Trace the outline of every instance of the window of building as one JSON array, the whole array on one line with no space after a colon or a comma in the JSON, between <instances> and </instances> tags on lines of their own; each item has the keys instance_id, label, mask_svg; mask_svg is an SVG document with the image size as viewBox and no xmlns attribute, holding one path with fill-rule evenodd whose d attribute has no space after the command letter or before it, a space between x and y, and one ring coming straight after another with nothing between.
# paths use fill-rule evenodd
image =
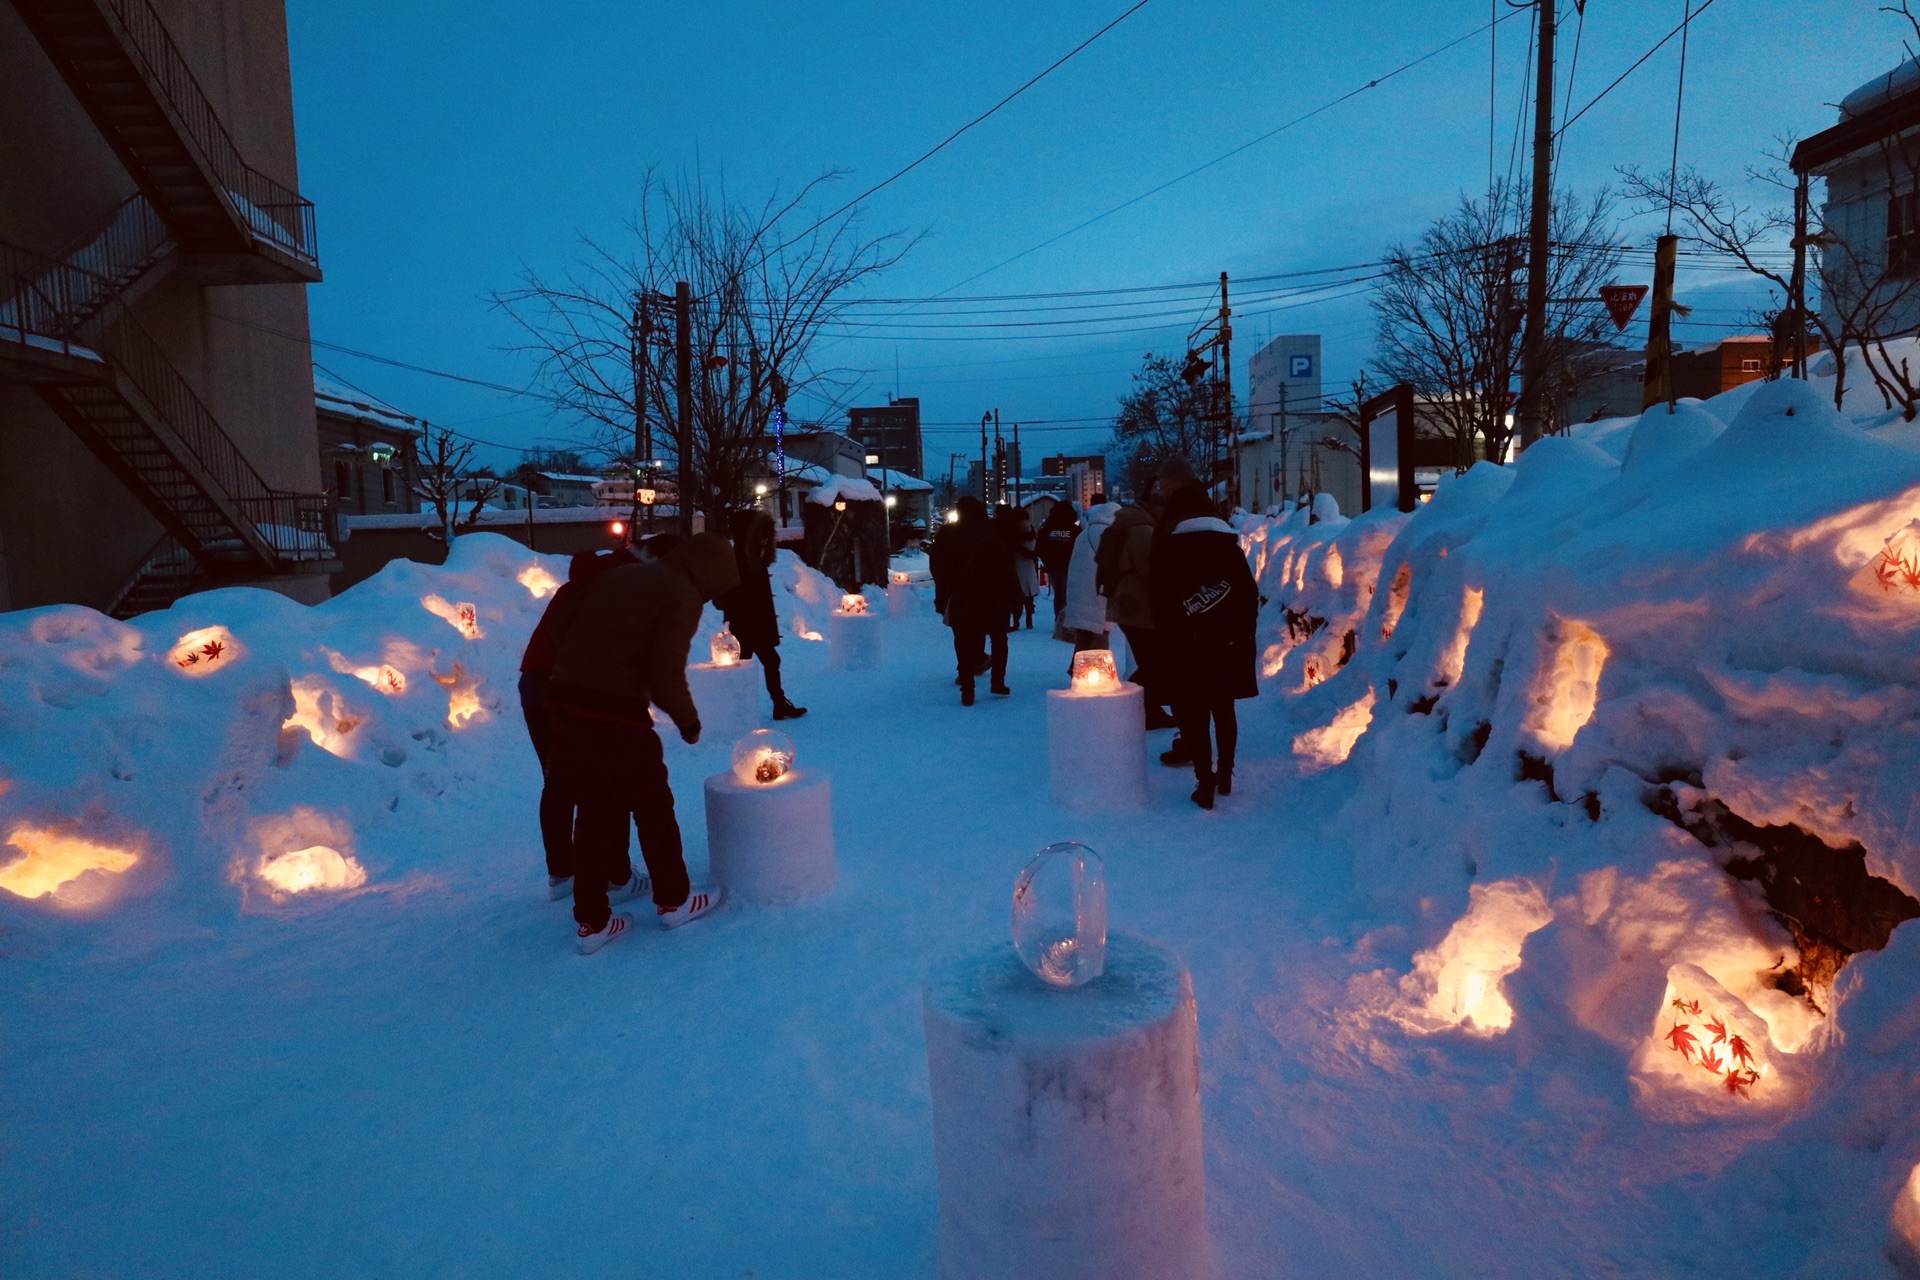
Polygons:
<instances>
[{"instance_id":1,"label":"window of building","mask_svg":"<svg viewBox=\"0 0 1920 1280\"><path fill-rule=\"evenodd\" d=\"M349 500L352 496L352 468L346 461L340 460L335 463L335 486L337 495L343 500Z\"/></svg>"},{"instance_id":2,"label":"window of building","mask_svg":"<svg viewBox=\"0 0 1920 1280\"><path fill-rule=\"evenodd\" d=\"M1887 257L1889 274L1896 277L1911 277L1920 275L1920 188L1890 195L1888 203L1887 230Z\"/></svg>"},{"instance_id":3,"label":"window of building","mask_svg":"<svg viewBox=\"0 0 1920 1280\"><path fill-rule=\"evenodd\" d=\"M382 468L382 490L383 502L387 505L392 505L394 501L394 488L393 473L391 468Z\"/></svg>"},{"instance_id":4,"label":"window of building","mask_svg":"<svg viewBox=\"0 0 1920 1280\"><path fill-rule=\"evenodd\" d=\"M1756 374L1762 372L1762 361L1757 358L1743 358L1741 368L1743 373Z\"/></svg>"}]
</instances>

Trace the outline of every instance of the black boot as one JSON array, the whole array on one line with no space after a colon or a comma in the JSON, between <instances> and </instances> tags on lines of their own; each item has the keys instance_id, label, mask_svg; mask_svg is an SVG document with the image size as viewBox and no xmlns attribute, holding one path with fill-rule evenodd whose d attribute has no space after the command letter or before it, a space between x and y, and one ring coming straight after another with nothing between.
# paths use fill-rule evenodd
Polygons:
<instances>
[{"instance_id":1,"label":"black boot","mask_svg":"<svg viewBox=\"0 0 1920 1280\"><path fill-rule=\"evenodd\" d=\"M1187 767L1193 763L1193 757L1182 736L1177 734L1167 751L1161 753L1160 759L1163 764L1170 767Z\"/></svg>"},{"instance_id":2,"label":"black boot","mask_svg":"<svg viewBox=\"0 0 1920 1280\"><path fill-rule=\"evenodd\" d=\"M1209 811L1214 808L1215 780L1211 774L1197 773L1197 785L1190 798L1201 808Z\"/></svg>"},{"instance_id":3,"label":"black boot","mask_svg":"<svg viewBox=\"0 0 1920 1280\"><path fill-rule=\"evenodd\" d=\"M777 721L799 718L807 714L807 708L797 706L783 695L774 701L772 718Z\"/></svg>"},{"instance_id":4,"label":"black boot","mask_svg":"<svg viewBox=\"0 0 1920 1280\"><path fill-rule=\"evenodd\" d=\"M1232 792L1233 770L1232 765L1223 765L1216 770L1215 781L1215 788L1219 796L1230 796Z\"/></svg>"},{"instance_id":5,"label":"black boot","mask_svg":"<svg viewBox=\"0 0 1920 1280\"><path fill-rule=\"evenodd\" d=\"M966 680L961 683L961 705L970 707L975 704L975 686L972 680Z\"/></svg>"}]
</instances>

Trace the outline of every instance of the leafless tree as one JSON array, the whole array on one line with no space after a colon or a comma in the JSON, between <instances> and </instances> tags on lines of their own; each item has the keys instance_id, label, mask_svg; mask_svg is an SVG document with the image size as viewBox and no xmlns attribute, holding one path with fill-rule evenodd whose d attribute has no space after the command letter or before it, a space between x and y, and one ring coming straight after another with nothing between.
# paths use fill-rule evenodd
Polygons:
<instances>
[{"instance_id":1,"label":"leafless tree","mask_svg":"<svg viewBox=\"0 0 1920 1280\"><path fill-rule=\"evenodd\" d=\"M1415 244L1393 246L1373 300L1379 353L1373 367L1388 383L1409 382L1453 444L1462 470L1474 460L1477 440L1486 459L1504 460L1513 430L1508 424L1509 399L1518 370L1524 324L1526 245L1518 233L1526 218L1524 190L1502 183L1480 198L1463 197L1457 209L1436 221ZM1553 246L1549 267L1544 403L1552 421L1578 384L1577 356L1605 342L1610 322L1597 290L1617 273L1626 247L1615 230L1613 195L1604 188L1583 202L1565 191L1555 196L1549 220Z\"/></svg>"},{"instance_id":2,"label":"leafless tree","mask_svg":"<svg viewBox=\"0 0 1920 1280\"><path fill-rule=\"evenodd\" d=\"M915 241L907 236L866 234L857 208L816 223L806 209L840 175L825 173L790 195L774 194L758 205L744 204L694 178L669 183L649 173L624 245L616 247L585 239L578 264L558 281L527 272L520 287L494 296L524 334L518 349L536 358L541 382L563 409L590 424L597 448L617 465L671 458L681 493L712 520L744 500L749 477L766 452L772 414L787 398L807 395L834 408L852 386L846 371L817 366L811 358L815 343L828 327L843 320L855 287L898 262ZM673 289L679 280L692 287L692 457L677 458Z\"/></svg>"},{"instance_id":3,"label":"leafless tree","mask_svg":"<svg viewBox=\"0 0 1920 1280\"><path fill-rule=\"evenodd\" d=\"M1133 389L1120 398L1120 407L1113 424L1112 451L1118 455L1129 484L1138 490L1143 476L1156 471L1172 456L1184 457L1202 477L1208 474L1218 419L1215 385L1209 377L1189 382L1182 374L1181 365L1171 358L1147 353L1133 377Z\"/></svg>"},{"instance_id":4,"label":"leafless tree","mask_svg":"<svg viewBox=\"0 0 1920 1280\"><path fill-rule=\"evenodd\" d=\"M413 487L414 495L431 506L439 526L427 535L451 546L459 534L476 526L485 503L500 493L501 481L488 475L482 476L473 465L474 443L459 440L449 428L432 428L418 447L418 478Z\"/></svg>"}]
</instances>

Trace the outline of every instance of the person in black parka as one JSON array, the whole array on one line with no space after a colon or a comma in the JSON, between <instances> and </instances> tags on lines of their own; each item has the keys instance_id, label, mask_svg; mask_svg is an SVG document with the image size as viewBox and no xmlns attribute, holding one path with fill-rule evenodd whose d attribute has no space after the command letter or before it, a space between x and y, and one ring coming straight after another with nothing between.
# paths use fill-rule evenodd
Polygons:
<instances>
[{"instance_id":1,"label":"person in black parka","mask_svg":"<svg viewBox=\"0 0 1920 1280\"><path fill-rule=\"evenodd\" d=\"M742 659L757 658L761 664L775 720L794 719L806 714L806 708L795 706L783 691L779 646L780 638L769 573L777 554L775 524L767 512L750 508L734 512L729 527L740 583L716 601L741 647Z\"/></svg>"},{"instance_id":2,"label":"person in black parka","mask_svg":"<svg viewBox=\"0 0 1920 1280\"><path fill-rule=\"evenodd\" d=\"M929 557L936 588L936 607L952 631L963 705L974 705L976 680L987 645L991 641L991 692L1003 696L1011 693L1006 683L1009 623L1014 604L1021 594L1011 547L991 524L984 503L969 495L956 503L957 520L940 530Z\"/></svg>"},{"instance_id":3,"label":"person in black parka","mask_svg":"<svg viewBox=\"0 0 1920 1280\"><path fill-rule=\"evenodd\" d=\"M1065 606L1068 570L1075 543L1080 534L1079 519L1071 503L1062 500L1053 504L1037 533L1036 552L1049 584L1053 606L1055 639L1066 639L1062 617Z\"/></svg>"},{"instance_id":4,"label":"person in black parka","mask_svg":"<svg viewBox=\"0 0 1920 1280\"><path fill-rule=\"evenodd\" d=\"M1150 588L1152 607L1167 687L1183 738L1192 754L1197 786L1191 798L1203 808L1212 809L1215 794L1230 795L1237 742L1236 700L1258 696L1255 639L1258 607L1257 587L1237 536L1229 525L1214 515L1204 490L1189 486L1171 495L1162 523L1167 532L1153 547Z\"/></svg>"}]
</instances>

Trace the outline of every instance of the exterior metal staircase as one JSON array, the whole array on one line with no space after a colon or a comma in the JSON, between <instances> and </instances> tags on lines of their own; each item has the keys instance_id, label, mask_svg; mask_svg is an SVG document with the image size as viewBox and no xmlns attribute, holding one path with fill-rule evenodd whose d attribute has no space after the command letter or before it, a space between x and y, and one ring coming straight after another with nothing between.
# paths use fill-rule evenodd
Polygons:
<instances>
[{"instance_id":1,"label":"exterior metal staircase","mask_svg":"<svg viewBox=\"0 0 1920 1280\"><path fill-rule=\"evenodd\" d=\"M13 0L16 9L176 240L196 278L215 284L319 282L313 203L248 165L149 0Z\"/></svg>"},{"instance_id":2,"label":"exterior metal staircase","mask_svg":"<svg viewBox=\"0 0 1920 1280\"><path fill-rule=\"evenodd\" d=\"M322 569L332 560L326 497L280 492L269 487L115 292L114 283L132 269L119 263L109 275L0 242L0 379L30 383L43 400L150 510L168 533L112 604L119 616L164 605L215 577L266 575Z\"/></svg>"}]
</instances>

